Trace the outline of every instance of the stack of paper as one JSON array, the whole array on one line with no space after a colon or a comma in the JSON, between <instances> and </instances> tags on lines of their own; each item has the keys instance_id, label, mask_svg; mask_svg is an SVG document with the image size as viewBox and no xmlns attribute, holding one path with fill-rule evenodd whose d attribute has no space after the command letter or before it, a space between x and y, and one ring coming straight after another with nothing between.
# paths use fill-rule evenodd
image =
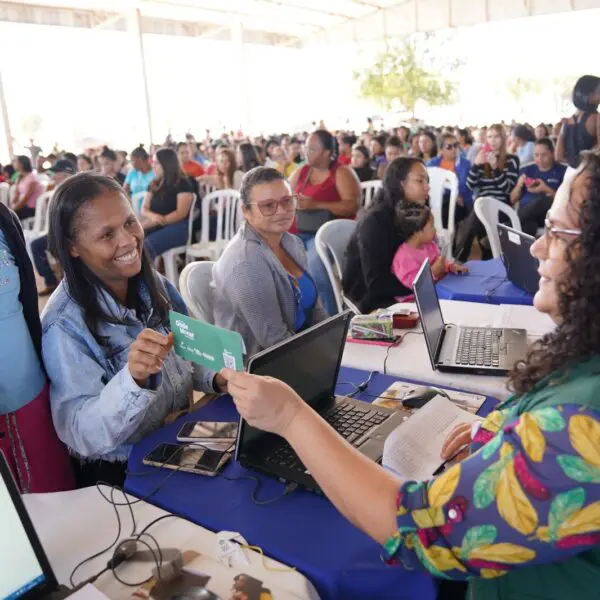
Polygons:
<instances>
[{"instance_id":1,"label":"stack of paper","mask_svg":"<svg viewBox=\"0 0 600 600\"><path fill-rule=\"evenodd\" d=\"M433 474L444 462L440 455L445 440L454 427L462 423L473 423L480 420L480 418L458 407L450 401L438 395L421 408L389 435L385 442L383 454L382 464L396 473L404 480L424 481L431 478Z\"/></svg>"}]
</instances>

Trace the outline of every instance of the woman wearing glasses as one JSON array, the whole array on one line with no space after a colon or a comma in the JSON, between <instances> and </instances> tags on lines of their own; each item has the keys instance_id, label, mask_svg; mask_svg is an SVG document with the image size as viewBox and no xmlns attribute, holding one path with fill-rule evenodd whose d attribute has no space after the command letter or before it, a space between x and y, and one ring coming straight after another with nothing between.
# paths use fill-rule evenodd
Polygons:
<instances>
[{"instance_id":1,"label":"woman wearing glasses","mask_svg":"<svg viewBox=\"0 0 600 600\"><path fill-rule=\"evenodd\" d=\"M455 222L457 223L463 220L472 209L473 202L472 193L467 184L467 180L471 167L471 163L464 157L460 151L460 145L456 137L451 134L445 134L442 139L441 150L439 155L428 162L427 165L433 167L438 167L452 172L457 176L459 183L459 194L455 211ZM447 227L449 201L450 197L449 191L444 196L444 201L442 214L444 227Z\"/></svg>"},{"instance_id":2,"label":"woman wearing glasses","mask_svg":"<svg viewBox=\"0 0 600 600\"><path fill-rule=\"evenodd\" d=\"M308 271L308 263L302 240L288 232L295 220L297 201L283 175L274 168L256 167L244 175L240 191L245 222L213 268L213 278L216 289L214 307L215 324L242 334L246 348L246 355L250 356L324 319L326 315L320 304L315 283Z\"/></svg>"},{"instance_id":3,"label":"woman wearing glasses","mask_svg":"<svg viewBox=\"0 0 600 600\"><path fill-rule=\"evenodd\" d=\"M472 432L470 426L458 426L446 442L440 459L447 459L467 443L469 455L438 476L424 482L403 481L365 457L343 439L289 387L277 380L224 370L223 374L240 413L250 424L286 438L329 499L353 523L381 544L388 559L401 568L424 570L443 580L468 581L468 597L477 600L489 599L590 600L597 597L600 574L600 322L596 300L600 295L600 153L584 155L582 168L567 177L557 193L547 219L545 235L532 245L532 254L539 259L540 286L534 301L537 310L551 316L557 328L536 342L525 361L518 363L509 378L515 394L499 406Z\"/></svg>"}]
</instances>

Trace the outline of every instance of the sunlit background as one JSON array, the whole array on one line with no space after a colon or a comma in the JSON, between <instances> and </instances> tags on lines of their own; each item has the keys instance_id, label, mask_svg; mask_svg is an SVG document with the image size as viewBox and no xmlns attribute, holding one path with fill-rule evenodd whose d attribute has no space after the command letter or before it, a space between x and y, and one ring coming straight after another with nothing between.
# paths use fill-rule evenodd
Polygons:
<instances>
[{"instance_id":1,"label":"sunlit background","mask_svg":"<svg viewBox=\"0 0 600 600\"><path fill-rule=\"evenodd\" d=\"M301 49L246 44L242 65L231 43L197 38L144 34L144 39L155 141L161 142L169 131L177 140L190 130L200 139L208 128L214 136L225 130L241 129L251 134L303 130L322 119L329 128L364 128L367 116L381 115L385 126L397 125L406 115L384 114L376 104L359 99L354 73L370 63L382 43L318 46ZM31 137L47 152L56 142L60 148L80 149L94 141L105 142L118 149L130 150L141 142L148 144L142 80L131 37L127 32L19 24L0 22L0 62L15 151L21 153ZM444 53L463 61L452 77L458 84L457 103L439 108L418 107L417 117L433 124L454 123L474 125L499 121L553 122L573 110L566 92L578 76L585 73L599 74L599 62L594 48L600 19L600 9L489 23L439 33ZM539 88L517 99L510 92L508 83L518 77L535 82ZM241 84L247 91L247 105L241 106L239 92ZM7 149L0 145L0 162L7 160Z\"/></svg>"}]
</instances>

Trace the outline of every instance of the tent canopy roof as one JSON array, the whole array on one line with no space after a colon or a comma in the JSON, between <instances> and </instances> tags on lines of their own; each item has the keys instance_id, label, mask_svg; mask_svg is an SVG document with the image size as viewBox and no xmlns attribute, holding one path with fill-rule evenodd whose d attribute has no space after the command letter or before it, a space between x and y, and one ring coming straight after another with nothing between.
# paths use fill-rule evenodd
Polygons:
<instances>
[{"instance_id":1,"label":"tent canopy roof","mask_svg":"<svg viewBox=\"0 0 600 600\"><path fill-rule=\"evenodd\" d=\"M340 43L345 42L375 40L409 34L418 31L431 31L452 27L468 26L483 22L596 8L600 8L600 0L300 0L0 0L0 21L83 27L102 27L125 30L126 22L124 17L134 9L140 8L144 32L205 37L215 39L229 39L232 26L242 25L245 40L256 43L279 45L299 45L304 41Z\"/></svg>"}]
</instances>

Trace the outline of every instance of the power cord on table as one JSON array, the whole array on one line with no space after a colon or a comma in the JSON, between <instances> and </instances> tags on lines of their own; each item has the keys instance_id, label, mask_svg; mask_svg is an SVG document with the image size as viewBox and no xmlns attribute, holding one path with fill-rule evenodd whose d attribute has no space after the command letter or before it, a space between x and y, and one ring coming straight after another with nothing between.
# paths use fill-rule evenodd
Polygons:
<instances>
[{"instance_id":1,"label":"power cord on table","mask_svg":"<svg viewBox=\"0 0 600 600\"><path fill-rule=\"evenodd\" d=\"M137 544L142 544L149 550L156 566L156 575L161 578L163 559L162 551L156 539L148 533L149 529L162 520L169 518L182 518L173 514L162 515L149 523L138 533L136 520L133 511L132 505L146 500L158 493L175 473L186 467L193 467L196 463L180 464L165 477L149 494L131 501L122 488L102 481L97 481L96 488L103 499L113 507L117 521L117 533L113 542L98 552L84 559L73 568L69 578L72 588L79 588L88 583L92 583L105 573L111 571L116 580L127 587L138 587L153 578L148 576L144 581L132 583L124 581L116 572L117 567L134 555L137 549ZM249 480L255 484L250 497L251 501L258 506L267 506L291 494L298 488L298 484L294 482L288 483L281 494L267 500L258 500L257 495L262 483L257 477L246 475L232 477L219 473L218 475L229 481L236 481ZM111 558L103 569L79 584L75 585L74 578L77 571L84 565L109 551L115 547ZM121 541L123 525L118 508L126 505L131 515L133 528L130 536ZM130 476L144 476L155 473L151 470L142 472L126 472ZM119 491L126 501L120 502L115 500L115 495ZM156 552L148 542L142 539L143 535L152 541L156 548ZM163 468L175 454L176 451L161 464ZM110 495L105 494L103 487L110 487Z\"/></svg>"},{"instance_id":2,"label":"power cord on table","mask_svg":"<svg viewBox=\"0 0 600 600\"><path fill-rule=\"evenodd\" d=\"M422 329L419 331L408 331L401 336L392 344L388 346L384 360L383 365L383 374L387 376L387 362L390 355L391 349L399 346L405 338L406 336L411 335L419 335L424 333Z\"/></svg>"}]
</instances>

